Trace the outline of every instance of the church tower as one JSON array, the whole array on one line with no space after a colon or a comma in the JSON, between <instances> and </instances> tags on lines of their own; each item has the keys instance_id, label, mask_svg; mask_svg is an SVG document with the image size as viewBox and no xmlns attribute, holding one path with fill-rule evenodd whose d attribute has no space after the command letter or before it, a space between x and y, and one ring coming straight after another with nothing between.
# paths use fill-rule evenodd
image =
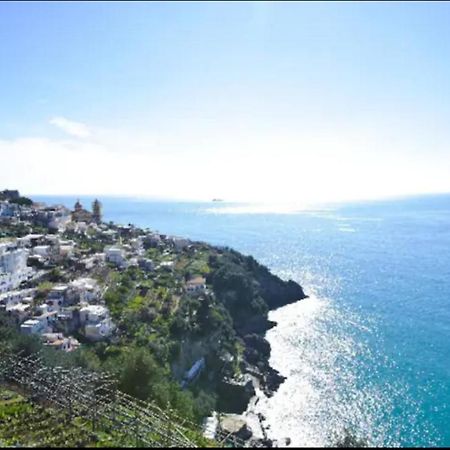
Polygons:
<instances>
[{"instance_id":1,"label":"church tower","mask_svg":"<svg viewBox=\"0 0 450 450\"><path fill-rule=\"evenodd\" d=\"M92 217L93 215L93 219L96 223L100 223L102 219L102 205L96 198L92 205L92 210L93 212Z\"/></svg>"}]
</instances>

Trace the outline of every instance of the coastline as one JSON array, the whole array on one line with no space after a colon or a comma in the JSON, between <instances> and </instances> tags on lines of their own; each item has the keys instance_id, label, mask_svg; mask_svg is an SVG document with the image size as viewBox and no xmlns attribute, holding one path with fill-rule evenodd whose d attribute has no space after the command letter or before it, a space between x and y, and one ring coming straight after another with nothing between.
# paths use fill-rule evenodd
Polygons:
<instances>
[{"instance_id":1,"label":"coastline","mask_svg":"<svg viewBox=\"0 0 450 450\"><path fill-rule=\"evenodd\" d=\"M328 246L329 244L331 249L337 249L340 242L339 238L350 244L354 242L358 237L356 233L351 236L349 232L345 234L340 232L337 226L340 225L341 221L339 217L331 221L329 218L324 219L316 217L309 227L309 218L307 223L305 218L299 218L293 223L297 224L300 231L298 236L293 236L288 239L284 238L282 239L283 246L281 246L276 239L277 234L269 235L266 228L260 229L256 220L247 222L241 225L239 222L239 218L235 218L230 222L230 226L226 228L234 231L238 237L233 237L229 240L237 249L241 249L248 254L253 252L263 261L271 263L270 266L289 275L294 274L301 273L303 261L301 253L303 249L300 244L305 235L310 232L313 227L320 228L322 225L322 231L316 235L310 233L311 235L311 240L317 244L313 247L318 251L314 255L311 253L312 262L316 261L316 257L323 256L322 242L327 244L326 250L328 253ZM360 249L361 252L366 252L371 255L370 250L375 247L375 239L382 233L399 233L403 232L403 227L397 227L397 222L394 228L392 223L382 217L382 213L377 211L373 213L368 213L364 211L368 215L364 216L364 220L360 219L359 226L360 224L361 233L369 233L367 240ZM325 261L322 259L317 259L324 264L324 273L320 275L320 279L313 279L311 284L311 280L308 272L306 275L299 278L310 284L308 292L314 298L314 282L322 287L325 293L334 293L335 285L336 281L335 277L336 273L340 274L346 268L354 267L348 263L350 255L346 255L342 261L336 261L342 265L332 269L337 273L328 268L332 261ZM179 225L186 234L196 235L196 233L203 239L202 233L206 234L204 240L209 240L216 241L215 245L225 245L221 243L223 232L221 225L222 223L220 218L216 218L214 222L211 222L211 228L205 227L199 231L195 231L200 229L197 220L187 227ZM365 270L360 273L361 277L358 281L358 283L365 283L365 286L370 286L371 295L375 298L382 298L388 286L392 289L395 285L384 278L382 273L380 273L380 280L384 280L378 286L374 284L370 284L374 274L368 269L370 268L363 259L360 266ZM179 224L182 224L184 215L177 212L171 216L169 221L165 215L161 220L159 217L159 213L162 209L158 209L151 215L153 206L145 210L136 209L136 213L139 212L145 220L150 221L147 217L153 217L157 223L157 228L163 230L169 229L176 233L178 232L177 227L170 225L177 220ZM279 428L275 428L275 424L285 430L287 427L282 426L283 423L276 418L272 419L272 414L267 414L272 425L270 434L283 437L284 435L292 437L293 441L298 442L298 440L294 433L285 432L279 433L275 433ZM288 379L279 389L274 400L268 403L277 405L277 399L283 397L282 394L289 385L296 383L296 376L291 376L289 370L285 371L284 369L280 372L285 375L288 374ZM367 312L367 308L366 299L360 297L364 291L361 288L360 292L354 292L353 290L349 293L355 295L354 299L361 304L361 311L365 313ZM125 223L125 221L120 221L121 214L122 215L129 212L128 205L119 205L115 210L114 214L118 215L116 221L119 222ZM338 292L338 294L346 295L347 299L344 305L351 304L348 300L349 289L353 289L353 283L344 284L343 286L336 286L343 290ZM409 406L403 399L400 400L392 394L393 400L393 404L398 405L406 411L410 411ZM284 353L278 350L271 333L270 331L269 336L269 340L271 343L274 350L273 354L277 359ZM425 442L425 440L420 440L420 437L405 437L401 436L401 442ZM247 242L248 230L249 228L255 235L255 242ZM275 226L279 221L274 219L268 224L275 230L276 230ZM281 326L278 326L277 330L280 331L285 328L285 322L280 320ZM256 406L264 413L263 409L268 410L261 402ZM428 265L424 267L424 274L428 277L430 273ZM267 243L263 248L259 248L260 242L268 242L271 235L271 243ZM276 259L272 256L276 254L277 247L279 245L280 257ZM321 409L319 407L315 407L314 411L326 412L327 408L325 407ZM271 360L273 365L280 370L279 364L275 360ZM331 237L337 238L332 243L328 244L327 239ZM371 311L375 309L375 304L373 300L370 304ZM413 303L415 310L419 310L420 304ZM348 315L340 318L343 319L342 323L347 322ZM286 230L286 235L290 228L284 228L284 224L279 230ZM324 405L332 404L332 398L327 402L323 402ZM387 326L392 324L388 315L387 317ZM376 243L376 249L380 244L380 248L384 248L382 243ZM358 259L361 253L355 253L354 257ZM316 339L312 348L314 351L314 346L320 341ZM290 250L295 247L300 250L295 252ZM421 278L422 281L421 286L427 286L423 279ZM372 357L376 363L377 361L378 355ZM249 408L253 410L253 403L249 403ZM385 326L380 327L381 332L384 332ZM347 219L351 223L353 215ZM371 231L377 231L377 234L370 234ZM391 381L396 381L389 378L389 373L386 378ZM309 366L315 369L316 365L313 364ZM396 418L392 420L396 420L401 424L400 419ZM442 431L445 440L446 431ZM210 232L209 228L214 229L214 233ZM404 425L405 429L409 430L408 425ZM166 209L172 208L172 205L168 205ZM416 397L422 401L424 397ZM356 241L362 245L362 241L358 240ZM422 287L418 285L417 289L422 289ZM393 311L397 311L392 304ZM414 312L409 309L409 313L412 314ZM422 292L425 296L425 287ZM367 322L365 316L363 322ZM239 226L243 228L232 228ZM278 229L276 233L281 234ZM372 327L375 331L374 325L372 323ZM412 291L405 290L405 293ZM352 215L359 214L359 209L358 212ZM314 268L314 263L310 265ZM309 269L308 264L305 269ZM270 314L270 318L275 317ZM386 281L387 285L385 286L384 281ZM305 411L304 406L302 406L304 412ZM323 421L325 427L327 424ZM135 218L132 213L131 217ZM349 265L343 266L344 263ZM421 235L417 235L418 239ZM392 249L396 249L395 245ZM413 269L417 269L414 265ZM408 308L412 308L410 304ZM285 308L281 308L282 312ZM278 317L274 320L278 321ZM398 336L398 332L394 335ZM295 417L293 421L295 425ZM317 433L318 437L321 433ZM438 392L437 387L435 392ZM373 242L374 247L371 246ZM316 243L320 240L319 244ZM192 209L196 211L198 209ZM140 225L144 227L146 225ZM317 424L317 420L314 424ZM366 331L363 332L365 335ZM207 229L208 231L203 231Z\"/></svg>"},{"instance_id":2,"label":"coastline","mask_svg":"<svg viewBox=\"0 0 450 450\"><path fill-rule=\"evenodd\" d=\"M70 263L62 269L65 259L58 248L41 264L61 268L53 282L65 282L77 276L99 276L100 272L112 273L120 279L129 275L126 269L131 267L136 280L143 284L150 276L166 286L171 295L182 294L188 305L205 305L216 313L200 315L206 336L198 336L180 322L174 311L170 316L172 329L178 331L187 340L203 342L187 359L177 354L169 361L173 368L177 363L179 371L173 374L175 380L192 366L190 359L203 362L206 355L219 364L213 370L206 388L217 394L217 410L228 416L245 415L255 431L250 433L249 426L232 432L236 437L248 440L254 435L268 446L262 417L251 410L262 396L271 397L286 379L269 364L271 346L265 337L267 332L277 324L269 319L269 312L307 298L301 286L292 280L283 280L253 258L230 248L156 232L133 225L122 226L112 221L108 223L101 220L101 204L95 199L92 212L86 211L78 200L73 211L62 205L50 206L21 197L18 191L13 194L20 200L12 211L17 220L6 220L5 231L14 236L29 238L29 247L34 248L30 237L38 236L46 244L48 235L52 243L70 242L72 251ZM214 329L211 325L218 316L225 325L221 336L229 346L234 345L235 354L230 356L223 348L216 348L207 341ZM105 310L113 309L113 318L118 321L123 319L124 306L116 300L123 295L106 284L109 297L100 299ZM87 253L91 255L103 255L97 268L84 264ZM189 292L191 280L201 280L198 291ZM28 229L18 231L14 227L24 222ZM198 263L194 271L186 269L186 264ZM176 314L185 314L177 302ZM147 270L148 258L152 255L151 268ZM150 286L142 296L141 304L145 299ZM148 323L144 313L140 322ZM169 336L177 342L176 333ZM166 279L173 281L175 286L169 285ZM170 254L170 262L163 258ZM154 302L154 298L150 296L148 302ZM109 259L117 254L119 259ZM130 324L123 322L122 327ZM165 264L170 264L170 271ZM134 334L129 339L133 342Z\"/></svg>"},{"instance_id":3,"label":"coastline","mask_svg":"<svg viewBox=\"0 0 450 450\"><path fill-rule=\"evenodd\" d=\"M262 413L257 411L257 406L260 401L269 399L277 392L280 387L287 379L284 375L270 365L270 359L272 347L267 339L267 332L273 328L278 327L280 323L267 319L267 327L264 332L258 334L260 337L260 343L264 342L269 348L268 354L264 355L267 362L266 369L258 374L258 368L253 375L251 369L246 373L250 374L254 391L254 395L249 400L245 411L240 414L228 413L220 416L227 419L226 430L252 446L257 445L262 445L265 447L285 447L290 445L291 441L291 436L286 436L281 439L272 439L268 435L271 425L266 422L266 418ZM306 294L305 297L270 310L270 312L280 309L291 304L294 304L310 297ZM272 383L267 383L267 376L272 378Z\"/></svg>"}]
</instances>

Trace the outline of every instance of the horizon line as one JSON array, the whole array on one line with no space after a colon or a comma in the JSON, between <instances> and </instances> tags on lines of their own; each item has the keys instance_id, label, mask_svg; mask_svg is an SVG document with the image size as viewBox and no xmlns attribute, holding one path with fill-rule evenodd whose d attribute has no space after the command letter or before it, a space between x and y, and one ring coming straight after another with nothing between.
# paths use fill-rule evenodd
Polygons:
<instances>
[{"instance_id":1,"label":"horizon line","mask_svg":"<svg viewBox=\"0 0 450 450\"><path fill-rule=\"evenodd\" d=\"M84 198L89 197L101 199L102 198L112 198L132 200L143 200L163 202L198 203L224 203L277 205L278 204L297 204L302 203L310 206L315 205L344 204L366 202L390 201L401 200L411 198L439 196L450 195L450 191L433 192L402 194L396 194L377 197L358 198L350 199L333 200L299 201L290 200L286 201L280 200L255 200L245 199L241 200L231 199L226 199L221 197L211 197L211 199L188 198L156 196L137 194L102 194L96 193L84 194L68 193L60 194L38 193L26 193L25 196L32 197L65 197ZM213 201L217 198L221 201Z\"/></svg>"}]
</instances>

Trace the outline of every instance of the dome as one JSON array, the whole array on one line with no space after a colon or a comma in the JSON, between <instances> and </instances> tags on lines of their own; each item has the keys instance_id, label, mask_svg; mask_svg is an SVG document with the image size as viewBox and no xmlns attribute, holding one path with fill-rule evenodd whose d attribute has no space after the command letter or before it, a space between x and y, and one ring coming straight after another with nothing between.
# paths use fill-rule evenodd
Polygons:
<instances>
[{"instance_id":1,"label":"dome","mask_svg":"<svg viewBox=\"0 0 450 450\"><path fill-rule=\"evenodd\" d=\"M79 200L79 198L75 204L74 209L77 211L82 209L82 206Z\"/></svg>"}]
</instances>

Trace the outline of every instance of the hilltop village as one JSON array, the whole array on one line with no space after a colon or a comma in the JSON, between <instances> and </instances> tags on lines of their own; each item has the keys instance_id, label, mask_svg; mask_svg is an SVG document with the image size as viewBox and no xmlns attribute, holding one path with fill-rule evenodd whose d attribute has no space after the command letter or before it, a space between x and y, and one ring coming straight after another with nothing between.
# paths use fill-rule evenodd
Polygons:
<instances>
[{"instance_id":1,"label":"hilltop village","mask_svg":"<svg viewBox=\"0 0 450 450\"><path fill-rule=\"evenodd\" d=\"M86 340L93 342L113 338L117 328L105 303L104 295L109 285L107 277L114 270L123 271L129 268L139 268L147 279L147 274L167 274L173 271L175 260L169 256L172 252L176 253L188 247L188 240L139 230L131 226L117 226L102 224L101 203L97 200L93 201L92 212L86 211L78 200L72 211L61 205L49 207L38 203L24 205L13 201L19 198L19 194L6 191L6 200L0 201L0 222L3 235L0 239L0 306L23 334L33 334L39 336L45 344L59 350L69 352L79 347L80 343L73 335L83 336ZM177 285L175 292L193 295L206 291L205 278L196 275ZM165 248L157 260L150 259L148 249ZM13 236L27 232L21 237Z\"/></svg>"},{"instance_id":2,"label":"hilltop village","mask_svg":"<svg viewBox=\"0 0 450 450\"><path fill-rule=\"evenodd\" d=\"M175 263L183 263L180 257L185 249L194 252L201 251L201 247L185 239L138 229L131 225L124 226L102 223L102 204L96 199L92 205L92 212L85 210L78 199L72 211L62 205L48 206L44 204L27 202L18 192L5 190L0 195L0 288L0 307L23 334L40 336L45 345L66 352L76 350L81 344L74 336L81 336L84 341L93 342L114 339L118 331L105 300L104 294L113 283L114 274L135 269L141 273L143 280L166 278L174 273ZM206 282L201 270L180 280L174 276L171 292L178 297L183 294L197 296L207 292ZM144 284L136 286L140 293L148 292L149 287Z\"/></svg>"},{"instance_id":3,"label":"hilltop village","mask_svg":"<svg viewBox=\"0 0 450 450\"><path fill-rule=\"evenodd\" d=\"M72 210L62 205L48 205L34 202L13 190L0 191L0 318L15 334L57 354L72 355L77 364L114 371L124 390L137 397L171 405L196 420L218 410L228 413L243 413L258 387L269 396L285 380L269 366L270 346L262 335L272 325L267 319L268 310L305 298L302 288L295 282L281 280L253 259L232 250L136 227L103 222L102 204L96 199L88 211L78 200ZM237 430L248 439L252 432L244 426Z\"/></svg>"}]
</instances>

